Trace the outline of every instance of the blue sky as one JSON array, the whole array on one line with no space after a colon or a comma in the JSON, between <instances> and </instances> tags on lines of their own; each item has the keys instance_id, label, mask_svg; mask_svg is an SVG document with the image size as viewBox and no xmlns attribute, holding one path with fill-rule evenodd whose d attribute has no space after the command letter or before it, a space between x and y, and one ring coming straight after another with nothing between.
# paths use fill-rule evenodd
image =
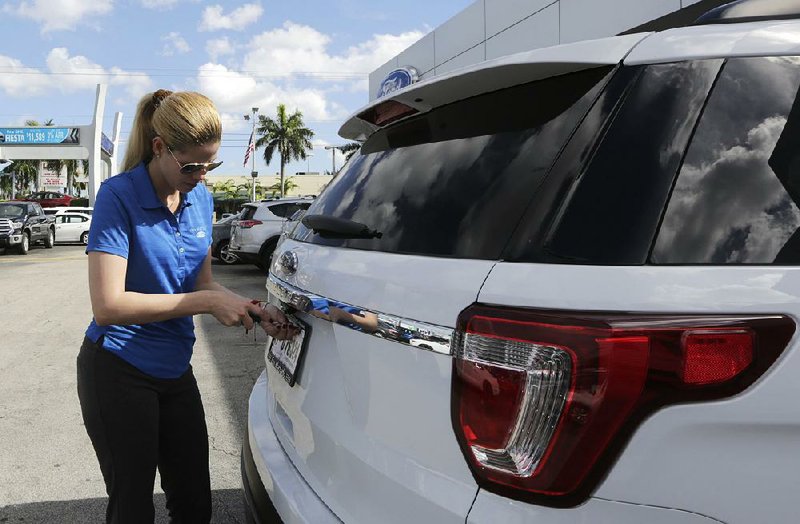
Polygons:
<instances>
[{"instance_id":1,"label":"blue sky","mask_svg":"<svg viewBox=\"0 0 800 524\"><path fill-rule=\"evenodd\" d=\"M144 94L159 88L200 91L212 98L223 116L224 135L219 157L226 163L217 171L222 175L246 175L251 169L241 167L251 125L242 118L254 106L273 117L278 102L303 112L307 126L315 131L315 149L308 161L288 165L286 172L331 170L331 154L322 146L342 143L336 133L344 118L368 101L368 74L470 4L472 0L407 0L401 1L325 0L268 1L238 0L211 2L187 0L0 0L0 32L4 44L0 49L0 127L20 126L28 119L42 121L52 118L58 126L90 124L97 82L109 84L103 130L111 137L114 112L123 112L121 153L131 125L136 102ZM267 168L260 149L256 165L259 174L274 174L279 169L277 159Z\"/></svg>"}]
</instances>

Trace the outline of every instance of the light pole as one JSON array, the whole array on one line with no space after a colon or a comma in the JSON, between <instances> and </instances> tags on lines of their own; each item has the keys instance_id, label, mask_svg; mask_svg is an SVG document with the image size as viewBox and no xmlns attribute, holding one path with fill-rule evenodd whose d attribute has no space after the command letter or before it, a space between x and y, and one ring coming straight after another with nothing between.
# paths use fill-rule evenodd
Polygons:
<instances>
[{"instance_id":1,"label":"light pole","mask_svg":"<svg viewBox=\"0 0 800 524\"><path fill-rule=\"evenodd\" d=\"M310 172L310 157L313 157L314 155L313 153L309 153L306 155L307 163L307 169L306 174L307 176Z\"/></svg>"},{"instance_id":2,"label":"light pole","mask_svg":"<svg viewBox=\"0 0 800 524\"><path fill-rule=\"evenodd\" d=\"M252 120L252 130L251 139L253 142L253 150L250 152L252 165L251 175L252 179L252 201L256 202L256 181L258 174L255 168L255 140L255 133L256 123L258 119L257 117L259 108L257 107L252 107L252 116L247 114L244 115L245 121ZM251 146L248 143L248 148Z\"/></svg>"},{"instance_id":3,"label":"light pole","mask_svg":"<svg viewBox=\"0 0 800 524\"><path fill-rule=\"evenodd\" d=\"M331 176L335 175L336 168L335 167L335 154L337 147L335 146L324 146L325 151L326 150L331 150L332 154L332 165Z\"/></svg>"}]
</instances>

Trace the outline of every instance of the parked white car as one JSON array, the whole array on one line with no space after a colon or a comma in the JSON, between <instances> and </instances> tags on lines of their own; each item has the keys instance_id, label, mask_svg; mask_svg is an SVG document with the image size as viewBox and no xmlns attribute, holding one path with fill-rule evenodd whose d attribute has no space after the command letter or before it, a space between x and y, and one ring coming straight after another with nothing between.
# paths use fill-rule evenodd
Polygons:
<instances>
[{"instance_id":1,"label":"parked white car","mask_svg":"<svg viewBox=\"0 0 800 524\"><path fill-rule=\"evenodd\" d=\"M81 213L92 216L93 211L93 207L66 206L58 206L56 207L44 208L45 214L50 215L57 215L67 213Z\"/></svg>"},{"instance_id":2,"label":"parked white car","mask_svg":"<svg viewBox=\"0 0 800 524\"><path fill-rule=\"evenodd\" d=\"M88 238L91 221L91 216L85 213L71 212L64 212L55 215L56 239L57 243L68 242L79 242L85 245L88 244Z\"/></svg>"},{"instance_id":3,"label":"parked white car","mask_svg":"<svg viewBox=\"0 0 800 524\"><path fill-rule=\"evenodd\" d=\"M241 261L254 263L264 270L267 268L282 231L284 223L299 210L308 208L313 200L306 198L285 198L244 204L240 218L233 222L228 250Z\"/></svg>"},{"instance_id":4,"label":"parked white car","mask_svg":"<svg viewBox=\"0 0 800 524\"><path fill-rule=\"evenodd\" d=\"M252 390L242 458L243 484L251 513L261 521L332 523L648 523L797 523L796 497L800 467L800 351L796 335L800 296L800 5L759 0L738 2L688 27L576 43L504 57L426 80L376 100L349 119L339 131L344 138L365 140L359 154L328 186L276 250L267 283L272 299L304 330L292 343L272 342L266 349L266 369Z\"/></svg>"}]
</instances>

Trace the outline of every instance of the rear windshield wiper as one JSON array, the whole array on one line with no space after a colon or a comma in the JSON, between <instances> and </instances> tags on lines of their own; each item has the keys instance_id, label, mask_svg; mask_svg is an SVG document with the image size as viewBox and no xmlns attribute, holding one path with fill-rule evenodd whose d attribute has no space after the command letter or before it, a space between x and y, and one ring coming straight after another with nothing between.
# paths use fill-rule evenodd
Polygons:
<instances>
[{"instance_id":1,"label":"rear windshield wiper","mask_svg":"<svg viewBox=\"0 0 800 524\"><path fill-rule=\"evenodd\" d=\"M322 215L306 215L301 219L301 223L324 238L358 238L362 239L381 238L383 234L376 230L370 229L366 224L332 216Z\"/></svg>"}]
</instances>

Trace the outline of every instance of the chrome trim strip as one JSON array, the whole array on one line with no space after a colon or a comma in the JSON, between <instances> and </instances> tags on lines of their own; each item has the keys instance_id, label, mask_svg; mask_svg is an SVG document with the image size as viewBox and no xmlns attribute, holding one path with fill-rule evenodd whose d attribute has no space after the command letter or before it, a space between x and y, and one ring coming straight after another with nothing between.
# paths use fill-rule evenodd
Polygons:
<instances>
[{"instance_id":1,"label":"chrome trim strip","mask_svg":"<svg viewBox=\"0 0 800 524\"><path fill-rule=\"evenodd\" d=\"M289 311L301 311L326 321L338 324L360 332L380 338L391 340L404 345L441 354L452 355L453 329L397 316L369 310L307 292L283 281L270 272L266 286L270 302Z\"/></svg>"}]
</instances>

